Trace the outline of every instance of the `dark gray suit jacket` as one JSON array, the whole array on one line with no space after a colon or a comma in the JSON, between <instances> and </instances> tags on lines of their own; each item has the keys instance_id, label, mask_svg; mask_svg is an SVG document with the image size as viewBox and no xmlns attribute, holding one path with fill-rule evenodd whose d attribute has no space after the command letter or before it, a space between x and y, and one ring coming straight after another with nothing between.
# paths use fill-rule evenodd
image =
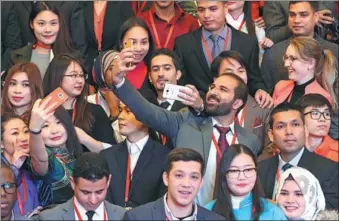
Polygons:
<instances>
[{"instance_id":1,"label":"dark gray suit jacket","mask_svg":"<svg viewBox=\"0 0 339 221\"><path fill-rule=\"evenodd\" d=\"M284 66L283 57L290 42L291 38L280 42L269 49L265 51L262 62L261 67L261 73L269 91L273 92L275 84L281 80L287 80L288 78L287 70ZM338 60L338 45L335 44L320 38L320 37L316 36L315 39L321 44L324 49L329 49Z\"/></svg>"},{"instance_id":2,"label":"dark gray suit jacket","mask_svg":"<svg viewBox=\"0 0 339 221\"><path fill-rule=\"evenodd\" d=\"M51 209L46 210L41 212L38 216L38 220L75 220L75 215L74 208L72 203L72 199L64 203L59 205ZM121 220L124 215L125 211L125 209L119 206L108 203L110 202L105 201L105 206L108 218L108 220Z\"/></svg>"},{"instance_id":3,"label":"dark gray suit jacket","mask_svg":"<svg viewBox=\"0 0 339 221\"><path fill-rule=\"evenodd\" d=\"M193 149L200 153L203 157L206 165L210 150L212 140L213 126L211 117L196 117L193 113L189 112L187 108L177 112L168 111L155 105L151 104L137 92L129 82L125 79L125 83L118 89L113 89L113 91L126 106L128 106L134 114L138 120L144 123L151 128L170 138L175 147L184 147ZM235 124L235 129L237 132L237 136L239 143L246 145L248 147L257 155L259 148L257 141L257 137L246 129Z\"/></svg>"},{"instance_id":4,"label":"dark gray suit jacket","mask_svg":"<svg viewBox=\"0 0 339 221\"><path fill-rule=\"evenodd\" d=\"M164 202L164 198L162 197L157 200L153 202L142 205L126 212L123 218L123 220L166 220L165 207ZM220 215L210 211L202 207L198 206L197 216L197 220L227 220L222 216Z\"/></svg>"},{"instance_id":5,"label":"dark gray suit jacket","mask_svg":"<svg viewBox=\"0 0 339 221\"><path fill-rule=\"evenodd\" d=\"M289 5L289 1L265 1L265 4L263 12L263 17L265 21L266 27L266 37L270 38L274 43L277 43L287 39L292 36L292 33L288 27ZM328 2L322 1L324 2L319 2L319 10L328 9L332 11L333 16L335 12L335 1L326 1Z\"/></svg>"}]
</instances>

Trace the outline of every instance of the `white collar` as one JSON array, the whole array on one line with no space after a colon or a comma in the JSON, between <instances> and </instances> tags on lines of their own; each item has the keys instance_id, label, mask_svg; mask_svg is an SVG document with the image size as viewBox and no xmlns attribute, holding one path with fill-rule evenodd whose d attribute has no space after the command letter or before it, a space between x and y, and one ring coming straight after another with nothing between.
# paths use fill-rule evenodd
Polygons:
<instances>
[{"instance_id":1,"label":"white collar","mask_svg":"<svg viewBox=\"0 0 339 221\"><path fill-rule=\"evenodd\" d=\"M241 202L248 196L251 192L246 195L247 196L240 197L232 196L234 195L230 194L231 198L232 206L233 209L239 209L240 207Z\"/></svg>"},{"instance_id":2,"label":"white collar","mask_svg":"<svg viewBox=\"0 0 339 221\"><path fill-rule=\"evenodd\" d=\"M168 216L169 220L180 220L176 217L175 217L169 208L167 204L167 197L168 193L167 192L164 196L164 200L165 214L167 218ZM193 215L185 218L183 219L184 221L189 220L196 220L198 211L198 207L195 201L193 199L192 205L193 203L194 210Z\"/></svg>"},{"instance_id":3,"label":"white collar","mask_svg":"<svg viewBox=\"0 0 339 221\"><path fill-rule=\"evenodd\" d=\"M167 99L161 100L157 98L157 100L159 104L159 105L164 102L166 101L169 102L170 105L172 106L174 104L175 100L171 99Z\"/></svg>"},{"instance_id":4,"label":"white collar","mask_svg":"<svg viewBox=\"0 0 339 221\"><path fill-rule=\"evenodd\" d=\"M87 221L87 216L86 214L87 210L79 203L75 196L74 197L74 201L77 208L79 212L83 219L86 218ZM104 215L104 201L103 201L94 212L95 212L94 217L95 215L99 216L99 218L103 219Z\"/></svg>"},{"instance_id":5,"label":"white collar","mask_svg":"<svg viewBox=\"0 0 339 221\"><path fill-rule=\"evenodd\" d=\"M227 13L226 15L226 19L228 23L239 23L243 21L244 17L244 13L243 13L236 19L233 18L230 13Z\"/></svg>"},{"instance_id":6,"label":"white collar","mask_svg":"<svg viewBox=\"0 0 339 221\"><path fill-rule=\"evenodd\" d=\"M147 142L149 138L149 135L146 135L146 136L142 138L138 141L134 143L131 143L127 138L126 141L128 149L128 152L132 155L134 155L136 153L140 153L143 149Z\"/></svg>"},{"instance_id":7,"label":"white collar","mask_svg":"<svg viewBox=\"0 0 339 221\"><path fill-rule=\"evenodd\" d=\"M291 160L288 163L294 166L295 167L297 167L300 160L304 151L304 146L297 155ZM282 170L282 167L288 162L285 162L281 157L279 153L279 164L278 166L279 170Z\"/></svg>"},{"instance_id":8,"label":"white collar","mask_svg":"<svg viewBox=\"0 0 339 221\"><path fill-rule=\"evenodd\" d=\"M212 124L214 128L215 125L225 127L223 126L213 117L212 118ZM234 128L235 126L234 121L227 127L229 127L233 135L234 135L235 129Z\"/></svg>"}]
</instances>

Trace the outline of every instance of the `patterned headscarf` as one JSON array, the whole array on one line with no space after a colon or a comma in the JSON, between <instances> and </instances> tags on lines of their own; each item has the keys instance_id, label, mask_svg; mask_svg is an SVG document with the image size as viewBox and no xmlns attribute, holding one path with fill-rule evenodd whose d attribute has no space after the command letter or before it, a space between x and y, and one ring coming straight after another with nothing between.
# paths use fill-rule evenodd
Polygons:
<instances>
[{"instance_id":1,"label":"patterned headscarf","mask_svg":"<svg viewBox=\"0 0 339 221\"><path fill-rule=\"evenodd\" d=\"M95 59L92 71L92 74L93 80L95 84L98 88L105 88L106 86L105 82L104 81L104 75L107 70L112 63L117 57L119 54L119 52L113 50L109 50L99 54Z\"/></svg>"},{"instance_id":2,"label":"patterned headscarf","mask_svg":"<svg viewBox=\"0 0 339 221\"><path fill-rule=\"evenodd\" d=\"M314 220L319 212L325 210L325 198L319 182L318 180L312 173L305 169L300 167L293 167L283 172L280 178L278 185L277 191L276 198L278 197L286 179L291 175L296 182L300 189L303 194L305 201L305 212L301 215L300 219L307 220Z\"/></svg>"}]
</instances>

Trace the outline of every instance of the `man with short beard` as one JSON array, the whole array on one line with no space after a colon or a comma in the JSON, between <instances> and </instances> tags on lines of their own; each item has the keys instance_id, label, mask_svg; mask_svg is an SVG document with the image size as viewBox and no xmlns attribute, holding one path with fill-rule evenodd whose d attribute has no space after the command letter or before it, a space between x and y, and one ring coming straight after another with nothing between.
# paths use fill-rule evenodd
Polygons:
<instances>
[{"instance_id":1,"label":"man with short beard","mask_svg":"<svg viewBox=\"0 0 339 221\"><path fill-rule=\"evenodd\" d=\"M200 153L204 158L206 169L204 176L205 181L197 196L197 201L199 205L204 205L213 199L214 188L217 168L222 155L223 150L228 146L235 143L239 143L247 145L256 155L259 149L256 136L244 128L234 123L234 119L237 112L246 102L248 94L248 88L241 78L233 74L226 74L217 78L210 86L206 96L205 112L209 115L205 117L194 116L190 111L184 110L177 112L172 112L150 104L138 93L124 77L128 68L126 65L131 59L117 58L111 74L105 77L106 84L112 87L113 92L117 95L122 102L127 105L134 114L138 120L171 139L175 147L184 147L193 149ZM191 93L186 93L187 98L197 96L198 91L191 90ZM122 57L128 56L126 51Z\"/></svg>"}]
</instances>

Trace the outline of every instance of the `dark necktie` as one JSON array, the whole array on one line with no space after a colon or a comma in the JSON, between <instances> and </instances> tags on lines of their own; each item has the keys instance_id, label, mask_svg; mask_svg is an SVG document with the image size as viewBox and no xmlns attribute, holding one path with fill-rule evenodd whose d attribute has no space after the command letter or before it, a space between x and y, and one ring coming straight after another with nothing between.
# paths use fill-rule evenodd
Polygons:
<instances>
[{"instance_id":1,"label":"dark necktie","mask_svg":"<svg viewBox=\"0 0 339 221\"><path fill-rule=\"evenodd\" d=\"M226 138L226 134L229 132L230 128L228 127L223 127L215 125L215 127L218 131L220 134L218 141L218 145L220 149L221 153L223 153L226 149L227 147L228 149L229 145ZM221 157L221 155L220 157L218 153L217 156L217 164L219 164Z\"/></svg>"},{"instance_id":2,"label":"dark necktie","mask_svg":"<svg viewBox=\"0 0 339 221\"><path fill-rule=\"evenodd\" d=\"M210 35L210 37L213 43L212 51L212 55L213 59L219 55L221 53L220 48L218 44L218 40L219 36L217 35Z\"/></svg>"},{"instance_id":3,"label":"dark necktie","mask_svg":"<svg viewBox=\"0 0 339 221\"><path fill-rule=\"evenodd\" d=\"M167 107L170 106L170 103L167 101L165 101L161 103L160 106L161 107L165 109L169 108Z\"/></svg>"},{"instance_id":4,"label":"dark necktie","mask_svg":"<svg viewBox=\"0 0 339 221\"><path fill-rule=\"evenodd\" d=\"M88 221L93 221L93 217L95 213L94 211L87 211L86 214L88 218Z\"/></svg>"},{"instance_id":5,"label":"dark necktie","mask_svg":"<svg viewBox=\"0 0 339 221\"><path fill-rule=\"evenodd\" d=\"M288 163L286 163L282 168L282 169L284 172L288 169L294 166Z\"/></svg>"}]
</instances>

